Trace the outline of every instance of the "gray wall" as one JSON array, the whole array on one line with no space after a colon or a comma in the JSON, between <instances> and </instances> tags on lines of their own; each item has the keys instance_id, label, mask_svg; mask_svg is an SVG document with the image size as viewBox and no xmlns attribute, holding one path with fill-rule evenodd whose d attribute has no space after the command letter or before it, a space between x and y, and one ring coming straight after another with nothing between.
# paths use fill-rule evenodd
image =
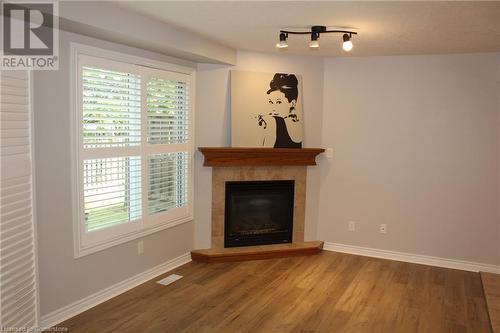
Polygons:
<instances>
[{"instance_id":1,"label":"gray wall","mask_svg":"<svg viewBox=\"0 0 500 333\"><path fill-rule=\"evenodd\" d=\"M125 7L141 6L139 1L137 5L133 2L117 1L112 2L106 1L60 1L60 16L59 27L63 30L96 38L173 56L198 62L229 64L234 64L236 60L236 50L192 32L177 28L164 22L146 15L142 15Z\"/></svg>"},{"instance_id":2,"label":"gray wall","mask_svg":"<svg viewBox=\"0 0 500 333\"><path fill-rule=\"evenodd\" d=\"M329 160L322 156L318 167L309 167L306 210L306 239L320 239L328 242L500 265L500 176L498 172L500 155L498 82L500 78L500 54L486 54L313 59L285 54L266 54L239 51L235 69L269 72L290 71L302 74L304 79L305 147L333 147L334 158ZM199 64L197 76L196 146L230 146L230 112L229 67ZM195 247L210 247L211 183L211 168L202 167L203 157L197 152L195 173L197 193L195 204ZM347 227L350 220L357 221L357 231L349 232ZM382 222L388 225L388 234L379 234L379 226Z\"/></svg>"},{"instance_id":3,"label":"gray wall","mask_svg":"<svg viewBox=\"0 0 500 333\"><path fill-rule=\"evenodd\" d=\"M77 259L73 259L71 164L70 119L70 72L69 43L72 41L163 61L171 62L192 67L191 63L139 50L68 33L61 32L60 51L60 69L56 71L36 71L34 77L34 105L37 218L41 313L42 316L128 278L185 253L193 249L193 223L191 222L144 237L144 255L137 255L137 240L120 245Z\"/></svg>"},{"instance_id":4,"label":"gray wall","mask_svg":"<svg viewBox=\"0 0 500 333\"><path fill-rule=\"evenodd\" d=\"M212 65L199 65L197 74L196 123L196 147L205 146L230 146L230 69L245 70L270 73L281 72L297 73L302 75L303 83L304 136L303 142L305 147L320 147L321 143L323 83L323 59L289 55L285 53L275 54L269 54L246 52L238 52L237 59L237 65L233 67ZM195 185L197 194L195 198L195 244L197 248L210 248L211 226L211 168L202 166L203 156L197 151L195 170ZM307 187L305 239L316 239L316 224L318 220L319 186L319 167L309 167L307 181Z\"/></svg>"},{"instance_id":5,"label":"gray wall","mask_svg":"<svg viewBox=\"0 0 500 333\"><path fill-rule=\"evenodd\" d=\"M349 58L333 58L325 60L323 128L323 146L334 148L334 157L332 161L323 160L321 165L320 212L318 235L320 239L331 242L500 265L499 240L499 104L500 54L487 54ZM350 219L357 222L357 232L349 232L347 226ZM388 224L388 233L384 235L378 232L380 223Z\"/></svg>"}]
</instances>

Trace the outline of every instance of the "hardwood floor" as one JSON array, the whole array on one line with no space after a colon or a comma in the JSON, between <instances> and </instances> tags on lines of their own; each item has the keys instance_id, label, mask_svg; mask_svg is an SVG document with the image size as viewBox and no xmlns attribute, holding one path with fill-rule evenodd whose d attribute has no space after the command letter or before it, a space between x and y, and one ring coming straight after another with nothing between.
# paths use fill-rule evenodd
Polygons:
<instances>
[{"instance_id":1,"label":"hardwood floor","mask_svg":"<svg viewBox=\"0 0 500 333\"><path fill-rule=\"evenodd\" d=\"M481 272L481 276L485 295L488 307L490 319L492 324L492 328L494 333L500 333L500 274L482 273Z\"/></svg>"},{"instance_id":2,"label":"hardwood floor","mask_svg":"<svg viewBox=\"0 0 500 333\"><path fill-rule=\"evenodd\" d=\"M254 261L209 264L192 262L150 281L81 314L59 325L68 327L73 332L301 332L469 332L491 332L486 306L479 274L474 273L324 251L318 255ZM170 273L184 275L182 279L169 286L161 286L155 282Z\"/></svg>"}]
</instances>

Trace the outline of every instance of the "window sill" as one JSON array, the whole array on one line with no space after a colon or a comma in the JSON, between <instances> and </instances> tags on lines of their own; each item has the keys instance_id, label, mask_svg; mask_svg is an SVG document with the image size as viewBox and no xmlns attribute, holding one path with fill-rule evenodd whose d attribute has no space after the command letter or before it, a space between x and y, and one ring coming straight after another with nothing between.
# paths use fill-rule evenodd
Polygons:
<instances>
[{"instance_id":1,"label":"window sill","mask_svg":"<svg viewBox=\"0 0 500 333\"><path fill-rule=\"evenodd\" d=\"M181 219L160 224L154 227L131 233L109 240L104 243L91 246L87 247L83 247L78 243L79 247L75 249L74 258L77 259L121 244L155 233L164 230L183 224L188 222L193 221L193 216L189 216Z\"/></svg>"}]
</instances>

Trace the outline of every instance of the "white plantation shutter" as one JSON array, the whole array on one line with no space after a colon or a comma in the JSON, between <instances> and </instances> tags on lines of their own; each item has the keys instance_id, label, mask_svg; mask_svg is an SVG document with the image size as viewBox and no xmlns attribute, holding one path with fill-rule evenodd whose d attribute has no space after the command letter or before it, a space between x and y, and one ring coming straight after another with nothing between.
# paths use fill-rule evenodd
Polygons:
<instances>
[{"instance_id":1,"label":"white plantation shutter","mask_svg":"<svg viewBox=\"0 0 500 333\"><path fill-rule=\"evenodd\" d=\"M122 157L84 160L84 189L85 211L85 229L87 232L96 230L125 223L139 219L142 216L140 194L141 196L141 180L140 157L136 156Z\"/></svg>"},{"instance_id":2,"label":"white plantation shutter","mask_svg":"<svg viewBox=\"0 0 500 333\"><path fill-rule=\"evenodd\" d=\"M13 328L33 327L37 325L37 305L35 249L32 191L32 170L30 95L30 78L28 72L22 71L1 71L0 76L0 226L0 327Z\"/></svg>"},{"instance_id":3,"label":"white plantation shutter","mask_svg":"<svg viewBox=\"0 0 500 333\"><path fill-rule=\"evenodd\" d=\"M176 78L169 79L164 72L161 78L154 74L149 77L147 84L147 146L156 153L148 155L148 211L149 215L161 214L157 217L153 217L154 222L162 218L173 217L184 213L188 205L189 193L189 171L190 165L189 161L191 120L189 116L190 105L189 96L189 81Z\"/></svg>"},{"instance_id":4,"label":"white plantation shutter","mask_svg":"<svg viewBox=\"0 0 500 333\"><path fill-rule=\"evenodd\" d=\"M168 211L174 208L178 208L186 206L188 197L187 189L188 183L188 152L181 152L179 153L174 153L151 155L148 158L148 207L150 215Z\"/></svg>"},{"instance_id":5,"label":"white plantation shutter","mask_svg":"<svg viewBox=\"0 0 500 333\"><path fill-rule=\"evenodd\" d=\"M140 77L136 75L88 67L82 67L83 107L83 140L84 148L131 146L140 145L140 136L141 128L140 124L141 114L140 100L141 96L140 87Z\"/></svg>"},{"instance_id":6,"label":"white plantation shutter","mask_svg":"<svg viewBox=\"0 0 500 333\"><path fill-rule=\"evenodd\" d=\"M79 201L80 218L79 229L80 252L88 252L95 248L106 248L106 244L118 242L162 225L169 226L192 217L192 166L192 128L190 97L190 75L162 70L88 55L78 55L77 60L78 131Z\"/></svg>"},{"instance_id":7,"label":"white plantation shutter","mask_svg":"<svg viewBox=\"0 0 500 333\"><path fill-rule=\"evenodd\" d=\"M141 145L141 80L140 75L123 71L121 65L114 63L108 64L98 63L94 66L81 65L81 86L82 147L84 151L83 168L83 211L84 217L83 240L88 243L104 241L109 237L110 228L113 236L129 233L140 228L139 223L129 223L140 220L142 214L141 199L141 162L139 146ZM108 232L100 233L97 232L108 228ZM135 146L135 150L126 150Z\"/></svg>"},{"instance_id":8,"label":"white plantation shutter","mask_svg":"<svg viewBox=\"0 0 500 333\"><path fill-rule=\"evenodd\" d=\"M189 110L189 85L185 82L174 80L166 80L153 77L149 79L147 86L148 132L147 142L151 144L184 144L188 142Z\"/></svg>"}]
</instances>

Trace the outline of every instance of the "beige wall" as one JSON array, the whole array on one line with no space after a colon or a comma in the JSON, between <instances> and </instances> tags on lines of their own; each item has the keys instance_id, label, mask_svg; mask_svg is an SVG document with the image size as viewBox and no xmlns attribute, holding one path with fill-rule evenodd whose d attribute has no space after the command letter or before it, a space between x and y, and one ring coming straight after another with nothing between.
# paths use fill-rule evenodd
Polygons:
<instances>
[{"instance_id":1,"label":"beige wall","mask_svg":"<svg viewBox=\"0 0 500 333\"><path fill-rule=\"evenodd\" d=\"M191 222L144 237L144 255L137 255L137 240L120 245L77 259L73 259L73 247L71 187L70 99L69 42L73 41L154 59L168 61L188 66L193 64L156 54L67 33L61 33L60 52L60 69L56 71L37 71L34 75L34 105L37 221L41 311L42 316L128 278L190 251L193 246L193 223Z\"/></svg>"},{"instance_id":2,"label":"beige wall","mask_svg":"<svg viewBox=\"0 0 500 333\"><path fill-rule=\"evenodd\" d=\"M334 149L334 160L322 160L318 236L324 241L500 265L499 208L499 102L500 54L347 58L325 59L323 127L322 145ZM356 221L358 230L349 233L347 226L350 220ZM388 224L387 234L379 234L380 223Z\"/></svg>"},{"instance_id":3,"label":"beige wall","mask_svg":"<svg viewBox=\"0 0 500 333\"><path fill-rule=\"evenodd\" d=\"M303 82L304 147L319 147L321 143L321 133L323 93L323 63L321 59L287 55L286 53L274 54L269 54L246 52L238 52L236 66L199 65L197 74L196 123L196 147L205 146L230 146L231 133L229 72L231 68L241 70L265 72L290 72L301 74ZM211 224L211 168L201 166L204 158L198 151L196 155L195 178L195 185L198 195L195 196L195 248L201 248L210 247ZM312 167L308 169L307 184L305 239L316 239L316 224L318 220L319 186L319 168Z\"/></svg>"}]
</instances>

